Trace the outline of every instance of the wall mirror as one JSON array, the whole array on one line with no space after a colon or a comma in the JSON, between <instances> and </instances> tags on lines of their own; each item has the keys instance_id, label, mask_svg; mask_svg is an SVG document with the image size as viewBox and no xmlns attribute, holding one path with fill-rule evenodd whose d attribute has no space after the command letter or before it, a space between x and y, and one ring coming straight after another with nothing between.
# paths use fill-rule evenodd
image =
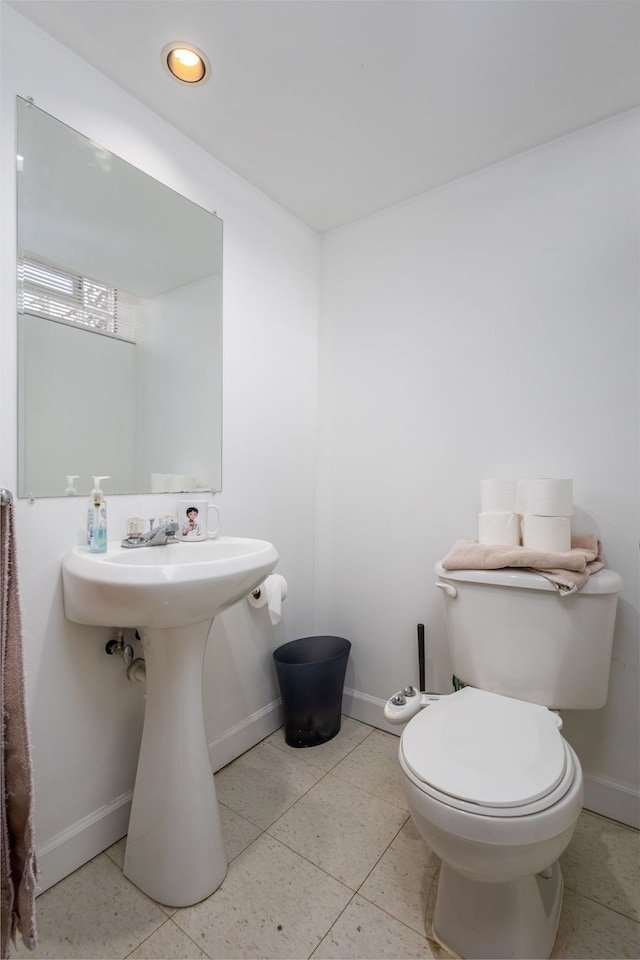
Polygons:
<instances>
[{"instance_id":1,"label":"wall mirror","mask_svg":"<svg viewBox=\"0 0 640 960\"><path fill-rule=\"evenodd\" d=\"M107 495L221 489L222 381L222 222L215 216L20 97L17 116L18 247L18 488L20 497L48 497L90 494L93 474L111 477L102 485Z\"/></svg>"}]
</instances>

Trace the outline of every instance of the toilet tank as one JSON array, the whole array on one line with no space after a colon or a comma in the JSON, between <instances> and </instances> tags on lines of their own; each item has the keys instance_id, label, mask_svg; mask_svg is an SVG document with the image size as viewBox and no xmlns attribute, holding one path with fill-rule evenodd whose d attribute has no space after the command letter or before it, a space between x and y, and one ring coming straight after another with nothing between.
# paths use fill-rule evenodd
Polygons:
<instances>
[{"instance_id":1,"label":"toilet tank","mask_svg":"<svg viewBox=\"0 0 640 960\"><path fill-rule=\"evenodd\" d=\"M597 709L606 703L618 592L622 589L622 578L612 570L603 569L590 577L582 588L569 595L561 596L553 584L537 573L513 568L494 570L447 570L438 562L435 569L442 598L453 671L459 680L484 690L558 709Z\"/></svg>"}]
</instances>

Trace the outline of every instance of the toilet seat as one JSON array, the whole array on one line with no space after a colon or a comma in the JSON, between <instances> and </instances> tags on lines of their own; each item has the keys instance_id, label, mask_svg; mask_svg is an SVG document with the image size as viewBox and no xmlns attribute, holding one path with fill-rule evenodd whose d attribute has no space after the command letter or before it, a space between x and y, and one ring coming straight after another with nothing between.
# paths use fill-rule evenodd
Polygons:
<instances>
[{"instance_id":1,"label":"toilet seat","mask_svg":"<svg viewBox=\"0 0 640 960\"><path fill-rule=\"evenodd\" d=\"M454 694L430 704L409 722L401 738L400 751L402 759L415 784L432 798L451 807L489 817L521 817L547 809L565 795L574 781L575 767L572 753L559 732L559 719L545 707L467 687Z\"/></svg>"}]
</instances>

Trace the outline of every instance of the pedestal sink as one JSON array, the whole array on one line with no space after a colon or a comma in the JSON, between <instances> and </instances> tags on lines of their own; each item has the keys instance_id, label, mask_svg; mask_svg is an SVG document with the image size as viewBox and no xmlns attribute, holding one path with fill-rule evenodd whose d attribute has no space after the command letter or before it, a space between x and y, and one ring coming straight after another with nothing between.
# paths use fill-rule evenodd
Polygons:
<instances>
[{"instance_id":1,"label":"pedestal sink","mask_svg":"<svg viewBox=\"0 0 640 960\"><path fill-rule=\"evenodd\" d=\"M173 907L187 906L206 898L220 885L226 873L227 865L203 719L202 666L210 626L217 614L249 593L273 570L279 557L273 545L261 540L221 537L196 543L179 542L162 546L127 549L110 542L106 554L88 554L85 547L73 547L62 562L65 611L67 618L81 624L138 628L145 652L147 689L144 724L124 862L124 874L151 898Z\"/></svg>"}]
</instances>

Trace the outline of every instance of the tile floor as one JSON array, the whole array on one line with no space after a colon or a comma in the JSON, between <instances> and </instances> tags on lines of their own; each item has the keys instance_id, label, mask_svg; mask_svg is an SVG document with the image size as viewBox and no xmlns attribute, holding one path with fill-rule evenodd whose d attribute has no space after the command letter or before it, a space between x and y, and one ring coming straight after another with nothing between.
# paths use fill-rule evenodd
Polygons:
<instances>
[{"instance_id":1,"label":"tile floor","mask_svg":"<svg viewBox=\"0 0 640 960\"><path fill-rule=\"evenodd\" d=\"M339 735L328 743L309 749L291 749L279 730L215 775L230 866L224 883L209 899L189 908L164 908L144 895L123 876L124 839L42 894L37 901L39 944L34 954L19 946L13 956L69 960L73 958L179 960L202 958L312 958L319 960L358 958L441 958L447 955L425 936L425 912L432 901L439 863L421 840L409 819L399 783L396 737L345 717ZM584 811L573 840L562 861L565 883L564 907L553 958L640 958L639 911L639 836L637 831Z\"/></svg>"}]
</instances>

